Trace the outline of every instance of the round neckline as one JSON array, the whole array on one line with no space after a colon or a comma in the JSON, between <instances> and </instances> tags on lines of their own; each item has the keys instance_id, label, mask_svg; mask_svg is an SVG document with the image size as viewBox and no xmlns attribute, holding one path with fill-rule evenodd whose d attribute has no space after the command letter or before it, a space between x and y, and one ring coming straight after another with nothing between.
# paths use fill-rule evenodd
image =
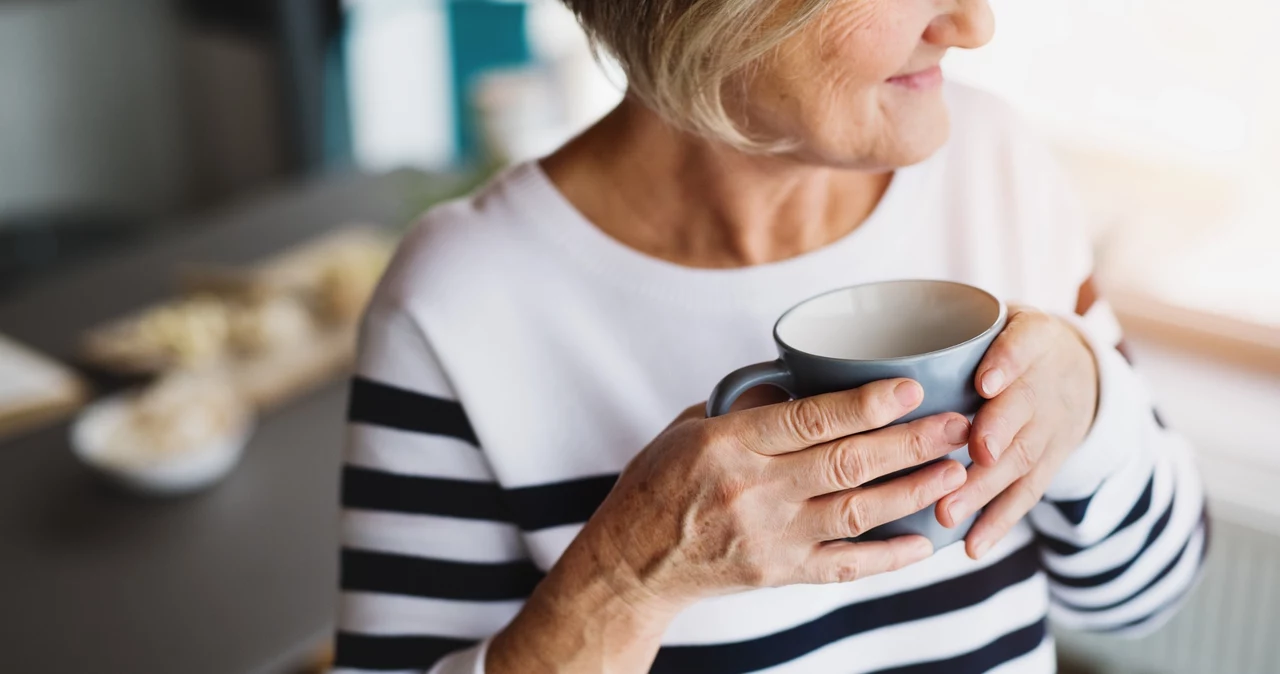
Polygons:
<instances>
[{"instance_id":1,"label":"round neckline","mask_svg":"<svg viewBox=\"0 0 1280 674\"><path fill-rule=\"evenodd\" d=\"M660 298L703 307L715 307L746 298L757 301L775 298L796 299L797 287L862 264L872 264L886 252L882 245L899 238L891 220L900 218L913 202L911 195L931 160L896 170L878 204L858 227L822 247L780 261L734 268L700 268L681 265L643 253L610 236L585 217L557 188L535 159L512 167L503 181L520 223L530 226L581 266L617 283Z\"/></svg>"}]
</instances>

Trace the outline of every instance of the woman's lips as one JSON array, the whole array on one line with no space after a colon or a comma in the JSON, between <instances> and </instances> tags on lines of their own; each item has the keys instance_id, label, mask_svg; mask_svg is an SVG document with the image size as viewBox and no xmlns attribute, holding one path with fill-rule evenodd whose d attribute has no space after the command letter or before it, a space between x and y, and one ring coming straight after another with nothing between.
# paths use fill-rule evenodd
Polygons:
<instances>
[{"instance_id":1,"label":"woman's lips","mask_svg":"<svg viewBox=\"0 0 1280 674\"><path fill-rule=\"evenodd\" d=\"M892 77L887 80L888 83L914 90L922 90L935 88L941 85L943 81L943 75L940 66L936 66L912 73Z\"/></svg>"}]
</instances>

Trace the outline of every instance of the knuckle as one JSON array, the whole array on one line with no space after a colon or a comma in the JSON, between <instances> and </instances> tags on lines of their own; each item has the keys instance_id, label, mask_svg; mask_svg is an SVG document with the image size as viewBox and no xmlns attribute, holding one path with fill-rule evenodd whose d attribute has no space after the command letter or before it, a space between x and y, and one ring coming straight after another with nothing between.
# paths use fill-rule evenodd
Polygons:
<instances>
[{"instance_id":1,"label":"knuckle","mask_svg":"<svg viewBox=\"0 0 1280 674\"><path fill-rule=\"evenodd\" d=\"M999 349L995 352L996 360L1002 364L1005 368L1010 368L1021 362L1023 342L1024 338L1021 330L1015 332L1005 333L999 345Z\"/></svg>"},{"instance_id":2,"label":"knuckle","mask_svg":"<svg viewBox=\"0 0 1280 674\"><path fill-rule=\"evenodd\" d=\"M866 457L859 442L850 439L840 443L830 454L829 469L833 484L846 488L854 488L871 479Z\"/></svg>"},{"instance_id":3,"label":"knuckle","mask_svg":"<svg viewBox=\"0 0 1280 674\"><path fill-rule=\"evenodd\" d=\"M881 387L862 387L857 406L857 418L861 426L868 428L876 428L881 427L893 420L897 416L893 413L900 407L895 392L895 387L887 386Z\"/></svg>"},{"instance_id":4,"label":"knuckle","mask_svg":"<svg viewBox=\"0 0 1280 674\"><path fill-rule=\"evenodd\" d=\"M934 502L939 498L936 492L935 481L929 480L916 480L910 487L908 497L911 504L913 512L918 511Z\"/></svg>"},{"instance_id":5,"label":"knuckle","mask_svg":"<svg viewBox=\"0 0 1280 674\"><path fill-rule=\"evenodd\" d=\"M827 436L833 424L827 412L820 402L811 398L799 399L787 407L786 423L797 439L803 443L814 444Z\"/></svg>"},{"instance_id":6,"label":"knuckle","mask_svg":"<svg viewBox=\"0 0 1280 674\"><path fill-rule=\"evenodd\" d=\"M1044 496L1056 474L1056 467L1040 464L1025 477L1022 479L1027 483L1027 487L1032 491L1034 501L1039 502Z\"/></svg>"},{"instance_id":7,"label":"knuckle","mask_svg":"<svg viewBox=\"0 0 1280 674\"><path fill-rule=\"evenodd\" d=\"M870 508L866 499L857 494L853 494L843 499L841 510L841 516L849 531L850 537L859 536L869 530L872 526Z\"/></svg>"},{"instance_id":8,"label":"knuckle","mask_svg":"<svg viewBox=\"0 0 1280 674\"><path fill-rule=\"evenodd\" d=\"M935 444L929 430L922 425L905 434L903 438L903 450L905 455L914 464L930 458Z\"/></svg>"},{"instance_id":9,"label":"knuckle","mask_svg":"<svg viewBox=\"0 0 1280 674\"><path fill-rule=\"evenodd\" d=\"M1009 460L1020 475L1025 474L1031 470L1035 463L1034 458L1026 441L1021 438L1015 438L1011 444L1006 454Z\"/></svg>"},{"instance_id":10,"label":"knuckle","mask_svg":"<svg viewBox=\"0 0 1280 674\"><path fill-rule=\"evenodd\" d=\"M1008 532L1013 526L1006 521L1007 517L1003 512L992 516L985 521L982 530L983 538L992 541L998 541L1004 538Z\"/></svg>"},{"instance_id":11,"label":"knuckle","mask_svg":"<svg viewBox=\"0 0 1280 674\"><path fill-rule=\"evenodd\" d=\"M995 509L988 525L988 532L994 535L995 538L1001 538L1011 530L1018 520L1021 519L1022 513L1017 512L1006 502L999 508Z\"/></svg>"},{"instance_id":12,"label":"knuckle","mask_svg":"<svg viewBox=\"0 0 1280 674\"><path fill-rule=\"evenodd\" d=\"M1016 516L1020 517L1030 510L1032 506L1040 500L1041 492L1040 487L1028 479L1023 479L1016 482L1011 486L1012 494L1012 501L1017 504L1017 511Z\"/></svg>"},{"instance_id":13,"label":"knuckle","mask_svg":"<svg viewBox=\"0 0 1280 674\"><path fill-rule=\"evenodd\" d=\"M1036 393L1033 387L1024 384L1016 387L1020 400L1026 405L1028 409L1035 409L1037 398Z\"/></svg>"},{"instance_id":14,"label":"knuckle","mask_svg":"<svg viewBox=\"0 0 1280 674\"><path fill-rule=\"evenodd\" d=\"M851 556L834 564L829 570L830 575L828 581L834 583L845 583L854 581L860 579L863 575L863 565L861 560L857 557Z\"/></svg>"}]
</instances>

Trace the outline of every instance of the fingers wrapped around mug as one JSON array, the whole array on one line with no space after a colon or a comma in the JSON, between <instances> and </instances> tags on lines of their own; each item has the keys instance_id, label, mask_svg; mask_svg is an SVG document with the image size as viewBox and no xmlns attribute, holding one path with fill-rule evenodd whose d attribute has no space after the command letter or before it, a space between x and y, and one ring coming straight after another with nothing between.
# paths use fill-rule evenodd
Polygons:
<instances>
[{"instance_id":1,"label":"fingers wrapped around mug","mask_svg":"<svg viewBox=\"0 0 1280 674\"><path fill-rule=\"evenodd\" d=\"M1050 438L1046 430L1033 424L1023 429L996 464L983 466L975 464L969 467L967 480L961 488L941 498L936 510L939 523L952 528L982 508L982 514L966 536L966 548L971 557L978 558L1033 507L1043 493L1058 466L1043 460L1044 451Z\"/></svg>"},{"instance_id":2,"label":"fingers wrapped around mug","mask_svg":"<svg viewBox=\"0 0 1280 674\"><path fill-rule=\"evenodd\" d=\"M1011 308L1007 326L995 340L979 365L974 384L980 395L989 400L975 415L969 452L974 462L981 466L994 465L1027 423L1033 418L1038 403L1034 388L1022 377L1049 351L1054 341L1044 338L1046 328L1052 329L1053 318L1039 312L1022 308Z\"/></svg>"},{"instance_id":3,"label":"fingers wrapped around mug","mask_svg":"<svg viewBox=\"0 0 1280 674\"><path fill-rule=\"evenodd\" d=\"M974 384L980 394L988 400L974 416L969 452L974 462L966 485L939 501L936 519L945 526L952 528L982 508L982 514L966 536L968 553L977 559L1035 506L1071 450L1084 438L1096 408L1098 383L1091 352L1065 321L1038 311L1016 308L978 367Z\"/></svg>"},{"instance_id":4,"label":"fingers wrapped around mug","mask_svg":"<svg viewBox=\"0 0 1280 674\"><path fill-rule=\"evenodd\" d=\"M959 462L952 460L943 460L906 475L877 484L825 495L808 501L796 521L800 535L820 542L857 537L879 526L918 512L964 484L967 472Z\"/></svg>"},{"instance_id":5,"label":"fingers wrapped around mug","mask_svg":"<svg viewBox=\"0 0 1280 674\"><path fill-rule=\"evenodd\" d=\"M879 484L828 495L810 500L797 520L800 535L816 542L797 582L816 584L850 582L864 577L896 570L930 557L934 549L928 538L916 534L875 541L849 541L879 526L919 511L964 482L966 474L963 466L952 459L938 462L905 476Z\"/></svg>"},{"instance_id":6,"label":"fingers wrapped around mug","mask_svg":"<svg viewBox=\"0 0 1280 674\"><path fill-rule=\"evenodd\" d=\"M949 413L937 415L874 431L845 437L800 451L775 458L770 467L787 486L786 497L799 500L855 489L888 475L937 460L964 445L968 436L969 424L963 415ZM903 514L912 514L950 491L950 489L934 496L931 501ZM912 475L927 472L921 469Z\"/></svg>"},{"instance_id":7,"label":"fingers wrapped around mug","mask_svg":"<svg viewBox=\"0 0 1280 674\"><path fill-rule=\"evenodd\" d=\"M794 452L856 434L884 427L918 407L923 398L923 389L913 380L899 378L873 382L851 390L825 394L741 411L711 420L712 425L723 427L747 449L762 455L773 456Z\"/></svg>"}]
</instances>

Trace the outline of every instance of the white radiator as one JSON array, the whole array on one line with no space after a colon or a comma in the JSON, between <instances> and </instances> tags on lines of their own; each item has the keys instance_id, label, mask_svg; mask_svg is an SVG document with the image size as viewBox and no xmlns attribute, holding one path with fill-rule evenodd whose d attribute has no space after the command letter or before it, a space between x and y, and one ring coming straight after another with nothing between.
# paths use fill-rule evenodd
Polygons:
<instances>
[{"instance_id":1,"label":"white radiator","mask_svg":"<svg viewBox=\"0 0 1280 674\"><path fill-rule=\"evenodd\" d=\"M1057 637L1065 672L1078 672L1092 674L1280 674L1280 537L1272 530L1240 524L1223 517L1214 517L1210 552L1202 582L1179 614L1158 632L1139 640L1123 640L1103 635L1084 635L1058 630Z\"/></svg>"}]
</instances>

